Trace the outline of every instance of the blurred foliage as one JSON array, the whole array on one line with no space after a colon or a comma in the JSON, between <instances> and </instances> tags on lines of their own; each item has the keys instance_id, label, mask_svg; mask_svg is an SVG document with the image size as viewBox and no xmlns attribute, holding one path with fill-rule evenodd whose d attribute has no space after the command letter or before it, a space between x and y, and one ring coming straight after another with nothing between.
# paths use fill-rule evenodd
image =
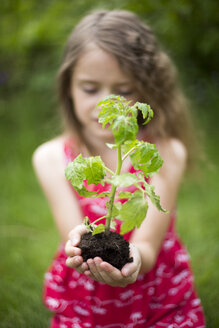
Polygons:
<instances>
[{"instance_id":1,"label":"blurred foliage","mask_svg":"<svg viewBox=\"0 0 219 328\"><path fill-rule=\"evenodd\" d=\"M218 2L214 0L203 1L199 0L137 0L122 0L118 1L114 0L109 1L97 0L90 1L86 0L43 0L39 1L33 0L1 0L0 17L0 37L1 41L0 62L0 84L3 91L10 86L15 87L28 85L29 88L41 91L50 89L60 62L64 45L69 34L77 22L89 11L100 8L113 9L117 8L130 10L137 13L142 19L150 24L167 50L180 67L187 66L187 73L199 71L204 74L218 78L216 71L218 56L218 9Z\"/></svg>"}]
</instances>

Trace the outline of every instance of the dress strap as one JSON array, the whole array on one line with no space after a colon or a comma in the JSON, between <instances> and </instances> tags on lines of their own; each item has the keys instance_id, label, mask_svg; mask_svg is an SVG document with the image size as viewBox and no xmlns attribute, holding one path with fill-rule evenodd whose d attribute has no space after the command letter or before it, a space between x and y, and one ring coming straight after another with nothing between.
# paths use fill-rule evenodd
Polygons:
<instances>
[{"instance_id":1,"label":"dress strap","mask_svg":"<svg viewBox=\"0 0 219 328\"><path fill-rule=\"evenodd\" d=\"M64 141L64 150L66 165L71 161L73 161L78 155L78 151L76 149L76 142L71 138L70 138Z\"/></svg>"}]
</instances>

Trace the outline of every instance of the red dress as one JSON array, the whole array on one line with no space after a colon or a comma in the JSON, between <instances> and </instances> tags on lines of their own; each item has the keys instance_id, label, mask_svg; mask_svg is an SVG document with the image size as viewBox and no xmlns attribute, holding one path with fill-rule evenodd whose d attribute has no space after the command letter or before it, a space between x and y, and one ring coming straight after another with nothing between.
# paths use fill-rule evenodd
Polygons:
<instances>
[{"instance_id":1,"label":"red dress","mask_svg":"<svg viewBox=\"0 0 219 328\"><path fill-rule=\"evenodd\" d=\"M51 328L157 328L185 328L189 327L204 328L205 326L203 310L200 301L194 289L193 278L189 263L189 256L179 240L174 228L175 222L175 213L173 213L171 221L154 268L147 274L140 274L136 282L125 287L112 287L103 283L99 283L84 275L79 273L65 265L66 257L64 250L64 244L60 246L49 270L45 275L43 298L48 309L54 313L51 323ZM91 221L106 214L105 201L101 199L90 199L82 197L76 194L85 216L89 216ZM67 141L64 147L66 162L73 160L76 156L72 150L72 145ZM110 186L93 186L99 189L106 190ZM130 233L124 236L128 240L132 234ZM129 172L135 172L132 166Z\"/></svg>"}]
</instances>

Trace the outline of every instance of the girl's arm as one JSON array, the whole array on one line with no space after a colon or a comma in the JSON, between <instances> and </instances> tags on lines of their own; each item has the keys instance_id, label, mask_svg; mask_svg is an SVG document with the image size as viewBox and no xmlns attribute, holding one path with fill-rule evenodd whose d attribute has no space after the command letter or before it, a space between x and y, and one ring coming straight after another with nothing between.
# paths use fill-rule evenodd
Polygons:
<instances>
[{"instance_id":1,"label":"girl's arm","mask_svg":"<svg viewBox=\"0 0 219 328\"><path fill-rule=\"evenodd\" d=\"M139 273L145 273L151 270L156 262L157 257L161 247L164 238L169 226L171 212L175 207L178 191L185 167L186 163L186 150L180 141L173 139L169 139L156 144L164 161L164 163L158 174L151 178L151 184L155 186L155 191L160 197L162 206L170 212L166 214L159 212L153 204L149 203L149 207L146 220L142 224L140 228L134 232L131 241L131 254L134 258L134 262L126 264L121 271L113 267L108 263L104 262L100 259L88 260L89 271L88 269L85 273L93 278L93 279L104 282L113 286L124 286L135 281ZM78 241L80 238L80 228L76 234L74 229L71 234L71 238L76 237L76 243L71 244L70 240L66 245L66 251L69 256L74 256L74 251L72 245L77 246ZM71 267L75 267L72 257L67 260L67 264Z\"/></svg>"},{"instance_id":2,"label":"girl's arm","mask_svg":"<svg viewBox=\"0 0 219 328\"><path fill-rule=\"evenodd\" d=\"M149 205L147 217L143 222L140 229L135 230L132 236L131 242L137 246L140 252L142 262L141 267L141 272L147 272L151 270L155 263L162 244L163 240L168 229L169 228L171 213L175 208L176 205L178 192L185 168L187 156L186 150L182 143L175 139L171 139L160 142L156 145L164 161L163 165L158 174L155 174L151 179L151 185L154 185L156 194L160 196L161 203L162 207L168 210L168 214L158 211L156 207L149 201Z\"/></svg>"},{"instance_id":3,"label":"girl's arm","mask_svg":"<svg viewBox=\"0 0 219 328\"><path fill-rule=\"evenodd\" d=\"M68 239L68 235L69 231L82 222L82 214L77 200L70 186L65 177L64 172L66 166L64 156L63 145L64 139L61 137L43 144L37 148L33 155L32 162L38 179L46 197L51 208L54 219L61 237L62 242L66 242Z\"/></svg>"}]
</instances>

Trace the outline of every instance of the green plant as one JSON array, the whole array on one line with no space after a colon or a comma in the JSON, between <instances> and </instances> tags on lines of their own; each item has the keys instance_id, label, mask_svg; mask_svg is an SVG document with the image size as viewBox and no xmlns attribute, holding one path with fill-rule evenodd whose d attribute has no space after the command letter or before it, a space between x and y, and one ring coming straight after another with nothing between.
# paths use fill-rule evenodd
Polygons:
<instances>
[{"instance_id":1,"label":"green plant","mask_svg":"<svg viewBox=\"0 0 219 328\"><path fill-rule=\"evenodd\" d=\"M98 197L108 197L108 201L106 202L107 214L93 222L89 224L89 218L86 217L84 222L89 229L95 234L105 231L107 233L114 225L114 220L117 219L123 221L121 228L121 234L124 234L131 230L135 227L139 228L147 213L148 206L147 197L149 197L154 205L161 211L166 212L160 204L160 197L155 194L154 187L146 182L146 179L150 177L159 170L162 165L163 161L155 145L144 141L139 141L136 137L138 130L138 125L137 121L138 111L141 111L146 124L150 121L153 116L153 112L149 105L137 102L132 106L130 106L131 101L127 101L124 97L114 95L110 95L99 102L97 106L100 110L99 115L99 122L102 123L103 128L107 127L112 130L114 136L115 144L105 144L112 149L117 149L117 168L115 173L106 167L100 156L83 158L81 154L76 157L74 161L69 163L65 171L66 178L70 181L75 190L82 196L93 198ZM103 184L107 183L111 185L111 190L101 193L87 190L84 184L85 179L88 184ZM122 164L129 155L136 173L121 173ZM117 192L118 187L126 188L133 185L137 188L134 193L124 191ZM96 225L97 221L105 219L105 224ZM118 200L126 198L128 200L123 204ZM108 172L110 177L105 174Z\"/></svg>"}]
</instances>

